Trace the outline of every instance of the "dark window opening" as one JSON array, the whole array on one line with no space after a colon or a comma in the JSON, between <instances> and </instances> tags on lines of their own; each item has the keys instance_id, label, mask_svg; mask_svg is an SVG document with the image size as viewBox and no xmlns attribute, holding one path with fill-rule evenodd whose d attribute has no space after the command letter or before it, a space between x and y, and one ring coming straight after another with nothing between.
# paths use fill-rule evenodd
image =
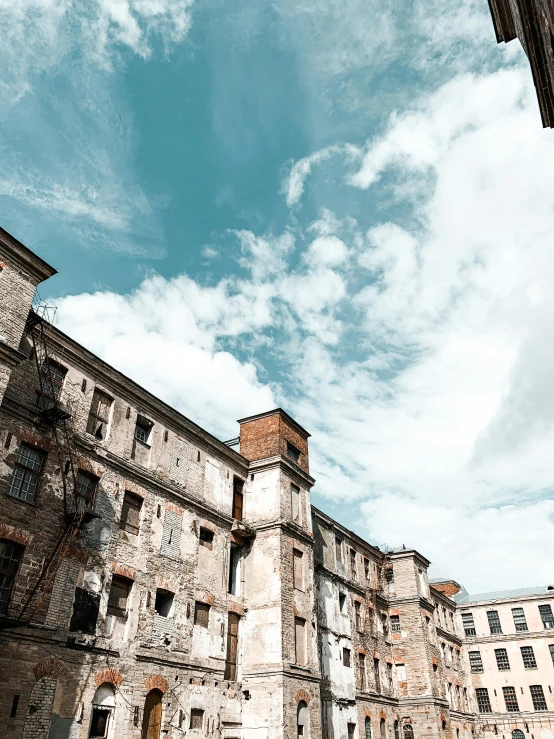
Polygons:
<instances>
[{"instance_id":1,"label":"dark window opening","mask_svg":"<svg viewBox=\"0 0 554 739\"><path fill-rule=\"evenodd\" d=\"M5 439L4 447L5 449L9 449L11 444L12 438L12 433L10 432L8 432Z\"/></svg>"},{"instance_id":2,"label":"dark window opening","mask_svg":"<svg viewBox=\"0 0 554 739\"><path fill-rule=\"evenodd\" d=\"M13 697L11 709L10 714L10 718L12 718L16 717L17 713L18 705L20 699L20 695L16 693Z\"/></svg>"},{"instance_id":3,"label":"dark window opening","mask_svg":"<svg viewBox=\"0 0 554 739\"><path fill-rule=\"evenodd\" d=\"M15 579L23 553L24 547L14 542L7 540L0 540L0 614L7 614Z\"/></svg>"},{"instance_id":4,"label":"dark window opening","mask_svg":"<svg viewBox=\"0 0 554 739\"><path fill-rule=\"evenodd\" d=\"M234 477L233 482L233 505L232 516L234 520L243 521L243 509L244 497L243 493L244 481L238 477Z\"/></svg>"},{"instance_id":5,"label":"dark window opening","mask_svg":"<svg viewBox=\"0 0 554 739\"><path fill-rule=\"evenodd\" d=\"M145 417L139 414L136 420L135 433L134 435L137 440L147 445L150 445L150 441L152 429L153 429L154 423Z\"/></svg>"},{"instance_id":6,"label":"dark window opening","mask_svg":"<svg viewBox=\"0 0 554 739\"><path fill-rule=\"evenodd\" d=\"M209 624L210 605L197 601L195 603L194 624L200 627L204 628L208 628Z\"/></svg>"},{"instance_id":7,"label":"dark window opening","mask_svg":"<svg viewBox=\"0 0 554 739\"><path fill-rule=\"evenodd\" d=\"M191 729L203 729L204 710L200 709L191 709L191 713L190 726Z\"/></svg>"},{"instance_id":8,"label":"dark window opening","mask_svg":"<svg viewBox=\"0 0 554 739\"><path fill-rule=\"evenodd\" d=\"M362 631L361 607L361 604L358 600L354 602L355 612L355 626L357 631L360 632Z\"/></svg>"},{"instance_id":9,"label":"dark window opening","mask_svg":"<svg viewBox=\"0 0 554 739\"><path fill-rule=\"evenodd\" d=\"M141 510L143 503L143 499L139 496L127 491L125 491L119 527L122 530L134 535L139 535L140 523Z\"/></svg>"},{"instance_id":10,"label":"dark window opening","mask_svg":"<svg viewBox=\"0 0 554 739\"><path fill-rule=\"evenodd\" d=\"M241 574L241 570L242 548L232 543L230 549L229 570L228 593L235 596L240 596Z\"/></svg>"},{"instance_id":11,"label":"dark window opening","mask_svg":"<svg viewBox=\"0 0 554 739\"><path fill-rule=\"evenodd\" d=\"M356 555L356 554L355 550L351 549L350 550L350 562L351 578L354 580L358 579L357 578Z\"/></svg>"},{"instance_id":12,"label":"dark window opening","mask_svg":"<svg viewBox=\"0 0 554 739\"><path fill-rule=\"evenodd\" d=\"M546 702L542 685L530 685L530 691L535 711L544 711L548 710Z\"/></svg>"},{"instance_id":13,"label":"dark window opening","mask_svg":"<svg viewBox=\"0 0 554 739\"><path fill-rule=\"evenodd\" d=\"M365 558L364 559L364 573L366 581L369 582L370 578L370 564L369 559Z\"/></svg>"},{"instance_id":14,"label":"dark window opening","mask_svg":"<svg viewBox=\"0 0 554 739\"><path fill-rule=\"evenodd\" d=\"M105 438L108 424L110 411L113 400L110 396L95 388L93 395L91 406L88 419L86 432L101 440Z\"/></svg>"},{"instance_id":15,"label":"dark window opening","mask_svg":"<svg viewBox=\"0 0 554 739\"><path fill-rule=\"evenodd\" d=\"M336 536L335 541L335 548L336 562L338 563L342 562L342 540Z\"/></svg>"},{"instance_id":16,"label":"dark window opening","mask_svg":"<svg viewBox=\"0 0 554 739\"><path fill-rule=\"evenodd\" d=\"M385 569L385 579L388 584L394 583L394 572L392 567L389 567Z\"/></svg>"},{"instance_id":17,"label":"dark window opening","mask_svg":"<svg viewBox=\"0 0 554 739\"><path fill-rule=\"evenodd\" d=\"M353 739L355 738L356 724L350 723L350 721L347 725L348 739Z\"/></svg>"},{"instance_id":18,"label":"dark window opening","mask_svg":"<svg viewBox=\"0 0 554 739\"><path fill-rule=\"evenodd\" d=\"M105 739L107 736L107 732L109 721L111 711L109 709L93 708L89 735L89 739Z\"/></svg>"},{"instance_id":19,"label":"dark window opening","mask_svg":"<svg viewBox=\"0 0 554 739\"><path fill-rule=\"evenodd\" d=\"M95 635L100 602L100 594L89 592L91 591L76 587L75 592L72 615L70 622L69 630L73 632L80 632L91 635Z\"/></svg>"},{"instance_id":20,"label":"dark window opening","mask_svg":"<svg viewBox=\"0 0 554 739\"><path fill-rule=\"evenodd\" d=\"M76 490L78 510L92 510L99 480L97 476L82 470L79 470L76 477Z\"/></svg>"},{"instance_id":21,"label":"dark window opening","mask_svg":"<svg viewBox=\"0 0 554 739\"><path fill-rule=\"evenodd\" d=\"M339 610L342 614L345 610L346 600L346 595L343 593L339 593Z\"/></svg>"},{"instance_id":22,"label":"dark window opening","mask_svg":"<svg viewBox=\"0 0 554 739\"><path fill-rule=\"evenodd\" d=\"M380 662L378 658L374 658L373 662L374 676L375 688L377 692L381 692L380 668Z\"/></svg>"},{"instance_id":23,"label":"dark window opening","mask_svg":"<svg viewBox=\"0 0 554 739\"><path fill-rule=\"evenodd\" d=\"M36 497L40 476L42 472L46 455L43 451L27 444L21 443L17 452L15 464L11 474L7 492L8 495L28 503L33 503Z\"/></svg>"},{"instance_id":24,"label":"dark window opening","mask_svg":"<svg viewBox=\"0 0 554 739\"><path fill-rule=\"evenodd\" d=\"M300 450L295 447L294 445L287 441L287 456L294 460L295 462L299 462L300 456Z\"/></svg>"},{"instance_id":25,"label":"dark window opening","mask_svg":"<svg viewBox=\"0 0 554 739\"><path fill-rule=\"evenodd\" d=\"M366 684L366 677L365 656L362 652L358 654L359 678L359 684L358 686L361 691L365 690Z\"/></svg>"},{"instance_id":26,"label":"dark window opening","mask_svg":"<svg viewBox=\"0 0 554 739\"><path fill-rule=\"evenodd\" d=\"M174 599L174 593L164 589L156 589L155 605L154 607L156 613L161 616L167 618L171 616Z\"/></svg>"},{"instance_id":27,"label":"dark window opening","mask_svg":"<svg viewBox=\"0 0 554 739\"><path fill-rule=\"evenodd\" d=\"M214 532L209 529L200 526L199 539L199 544L211 550L213 549Z\"/></svg>"},{"instance_id":28,"label":"dark window opening","mask_svg":"<svg viewBox=\"0 0 554 739\"><path fill-rule=\"evenodd\" d=\"M36 388L32 403L42 410L52 408L59 399L62 389L64 380L67 373L67 369L53 360L48 360L42 364L40 371L40 377L39 388Z\"/></svg>"},{"instance_id":29,"label":"dark window opening","mask_svg":"<svg viewBox=\"0 0 554 739\"><path fill-rule=\"evenodd\" d=\"M114 575L111 583L107 611L108 615L126 618L127 614L127 602L133 582L132 580L120 576Z\"/></svg>"},{"instance_id":30,"label":"dark window opening","mask_svg":"<svg viewBox=\"0 0 554 739\"><path fill-rule=\"evenodd\" d=\"M348 648L343 648L343 664L346 668L351 666L351 652Z\"/></svg>"}]
</instances>

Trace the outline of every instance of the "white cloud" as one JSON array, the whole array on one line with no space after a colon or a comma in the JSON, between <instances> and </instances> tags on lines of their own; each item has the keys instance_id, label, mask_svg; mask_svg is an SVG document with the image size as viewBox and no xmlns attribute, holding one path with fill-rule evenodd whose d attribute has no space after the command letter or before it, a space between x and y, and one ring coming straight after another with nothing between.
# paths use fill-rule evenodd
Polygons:
<instances>
[{"instance_id":1,"label":"white cloud","mask_svg":"<svg viewBox=\"0 0 554 739\"><path fill-rule=\"evenodd\" d=\"M283 182L282 189L288 207L292 207L298 205L303 194L306 180L311 173L314 166L319 165L336 155L340 155L344 156L348 159L356 159L359 155L359 150L355 147L351 145L332 145L311 154L293 163L287 176Z\"/></svg>"}]
</instances>

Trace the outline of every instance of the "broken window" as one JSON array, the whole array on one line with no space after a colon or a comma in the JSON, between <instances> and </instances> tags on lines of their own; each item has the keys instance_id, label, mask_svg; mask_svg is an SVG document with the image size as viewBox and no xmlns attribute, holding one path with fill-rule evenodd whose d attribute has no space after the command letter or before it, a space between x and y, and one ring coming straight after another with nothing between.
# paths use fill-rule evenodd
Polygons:
<instances>
[{"instance_id":1,"label":"broken window","mask_svg":"<svg viewBox=\"0 0 554 739\"><path fill-rule=\"evenodd\" d=\"M354 549L350 549L350 565L351 577L353 580L357 580L356 554L355 550Z\"/></svg>"},{"instance_id":2,"label":"broken window","mask_svg":"<svg viewBox=\"0 0 554 739\"><path fill-rule=\"evenodd\" d=\"M228 612L227 644L227 649L225 669L224 679L226 680L235 681L237 674L237 663L238 641L239 616L232 612Z\"/></svg>"},{"instance_id":3,"label":"broken window","mask_svg":"<svg viewBox=\"0 0 554 739\"><path fill-rule=\"evenodd\" d=\"M11 597L12 592L15 579L24 550L23 546L9 540L0 540L0 614L6 614Z\"/></svg>"},{"instance_id":4,"label":"broken window","mask_svg":"<svg viewBox=\"0 0 554 739\"><path fill-rule=\"evenodd\" d=\"M484 670L483 667L482 659L480 651L470 651L469 656L470 668L472 673L483 673Z\"/></svg>"},{"instance_id":5,"label":"broken window","mask_svg":"<svg viewBox=\"0 0 554 739\"><path fill-rule=\"evenodd\" d=\"M153 429L154 423L142 415L138 414L136 420L135 433L134 435L137 440L147 445L150 445L151 434Z\"/></svg>"},{"instance_id":6,"label":"broken window","mask_svg":"<svg viewBox=\"0 0 554 739\"><path fill-rule=\"evenodd\" d=\"M300 488L292 483L291 488L291 500L292 520L300 525L301 522L301 516L300 493Z\"/></svg>"},{"instance_id":7,"label":"broken window","mask_svg":"<svg viewBox=\"0 0 554 739\"><path fill-rule=\"evenodd\" d=\"M400 619L398 615L391 615L390 620L391 631L394 632L400 633L401 630L400 625Z\"/></svg>"},{"instance_id":8,"label":"broken window","mask_svg":"<svg viewBox=\"0 0 554 739\"><path fill-rule=\"evenodd\" d=\"M34 503L46 455L42 450L24 443L22 443L17 452L15 464L11 474L7 491L8 495L28 503Z\"/></svg>"},{"instance_id":9,"label":"broken window","mask_svg":"<svg viewBox=\"0 0 554 739\"><path fill-rule=\"evenodd\" d=\"M554 629L554 618L551 606L549 603L544 605L539 605L539 610L543 624L544 629Z\"/></svg>"},{"instance_id":10,"label":"broken window","mask_svg":"<svg viewBox=\"0 0 554 739\"><path fill-rule=\"evenodd\" d=\"M542 685L530 685L530 691L535 711L544 711L548 710L546 702Z\"/></svg>"},{"instance_id":11,"label":"broken window","mask_svg":"<svg viewBox=\"0 0 554 739\"><path fill-rule=\"evenodd\" d=\"M517 608L512 608L512 611L516 632L528 631L528 628L523 608L519 607Z\"/></svg>"},{"instance_id":12,"label":"broken window","mask_svg":"<svg viewBox=\"0 0 554 739\"><path fill-rule=\"evenodd\" d=\"M107 610L107 614L119 617L126 618L127 614L127 602L133 582L133 581L127 578L116 575L114 575L111 583Z\"/></svg>"},{"instance_id":13,"label":"broken window","mask_svg":"<svg viewBox=\"0 0 554 739\"><path fill-rule=\"evenodd\" d=\"M294 588L303 591L304 589L304 558L303 552L297 549L293 549L293 570Z\"/></svg>"},{"instance_id":14,"label":"broken window","mask_svg":"<svg viewBox=\"0 0 554 739\"><path fill-rule=\"evenodd\" d=\"M98 477L88 472L79 469L76 478L76 486L77 504L78 510L91 510L94 504L94 500L99 480Z\"/></svg>"},{"instance_id":15,"label":"broken window","mask_svg":"<svg viewBox=\"0 0 554 739\"><path fill-rule=\"evenodd\" d=\"M100 594L91 592L85 589L77 587L75 593L72 613L69 630L73 632L80 632L87 634L94 635L96 631L96 627L100 603Z\"/></svg>"},{"instance_id":16,"label":"broken window","mask_svg":"<svg viewBox=\"0 0 554 739\"><path fill-rule=\"evenodd\" d=\"M504 647L499 649L495 649L495 654L497 665L499 671L510 671L510 665L507 651Z\"/></svg>"},{"instance_id":17,"label":"broken window","mask_svg":"<svg viewBox=\"0 0 554 739\"><path fill-rule=\"evenodd\" d=\"M507 686L502 688L506 706L506 712L519 712L519 708L518 701L515 689L513 686Z\"/></svg>"},{"instance_id":18,"label":"broken window","mask_svg":"<svg viewBox=\"0 0 554 739\"><path fill-rule=\"evenodd\" d=\"M159 615L166 618L170 617L174 614L172 613L174 598L174 593L165 589L156 589L155 608L155 612Z\"/></svg>"},{"instance_id":19,"label":"broken window","mask_svg":"<svg viewBox=\"0 0 554 739\"><path fill-rule=\"evenodd\" d=\"M89 731L89 739L104 739L108 736L108 732L111 719L115 706L115 697L113 687L107 683L104 683L97 688L92 701L92 713Z\"/></svg>"},{"instance_id":20,"label":"broken window","mask_svg":"<svg viewBox=\"0 0 554 739\"><path fill-rule=\"evenodd\" d=\"M228 590L229 594L236 596L240 596L241 588L241 570L242 548L235 544L231 544L230 550L229 569L229 577Z\"/></svg>"},{"instance_id":21,"label":"broken window","mask_svg":"<svg viewBox=\"0 0 554 739\"><path fill-rule=\"evenodd\" d=\"M524 646L519 648L520 649L525 669L536 669L537 665L534 653L533 647L529 646Z\"/></svg>"},{"instance_id":22,"label":"broken window","mask_svg":"<svg viewBox=\"0 0 554 739\"><path fill-rule=\"evenodd\" d=\"M191 709L191 713L190 726L191 729L198 729L202 730L203 728L204 710L200 709Z\"/></svg>"},{"instance_id":23,"label":"broken window","mask_svg":"<svg viewBox=\"0 0 554 739\"><path fill-rule=\"evenodd\" d=\"M122 530L134 535L138 535L140 528L140 518L143 499L139 496L131 492L125 491L119 527Z\"/></svg>"},{"instance_id":24,"label":"broken window","mask_svg":"<svg viewBox=\"0 0 554 739\"><path fill-rule=\"evenodd\" d=\"M339 537L335 537L335 548L336 562L338 563L342 562L342 541Z\"/></svg>"},{"instance_id":25,"label":"broken window","mask_svg":"<svg viewBox=\"0 0 554 739\"><path fill-rule=\"evenodd\" d=\"M211 550L213 549L214 532L204 527L200 527L199 536L199 544Z\"/></svg>"},{"instance_id":26,"label":"broken window","mask_svg":"<svg viewBox=\"0 0 554 739\"><path fill-rule=\"evenodd\" d=\"M53 360L49 359L41 364L39 387L35 391L33 402L37 407L43 410L53 407L55 402L59 400L65 377L68 369Z\"/></svg>"},{"instance_id":27,"label":"broken window","mask_svg":"<svg viewBox=\"0 0 554 739\"><path fill-rule=\"evenodd\" d=\"M305 665L307 661L306 646L306 623L305 619L295 617L294 621L295 627L295 654L296 664L301 665Z\"/></svg>"},{"instance_id":28,"label":"broken window","mask_svg":"<svg viewBox=\"0 0 554 739\"><path fill-rule=\"evenodd\" d=\"M492 610L487 612L487 616L491 634L502 633L501 623L500 622L498 611Z\"/></svg>"},{"instance_id":29,"label":"broken window","mask_svg":"<svg viewBox=\"0 0 554 739\"><path fill-rule=\"evenodd\" d=\"M300 456L300 450L294 446L294 445L287 441L287 456L294 460L295 462L299 462Z\"/></svg>"},{"instance_id":30,"label":"broken window","mask_svg":"<svg viewBox=\"0 0 554 739\"><path fill-rule=\"evenodd\" d=\"M476 631L475 627L473 614L465 611L462 615L462 623L465 632L465 636L476 636Z\"/></svg>"},{"instance_id":31,"label":"broken window","mask_svg":"<svg viewBox=\"0 0 554 739\"><path fill-rule=\"evenodd\" d=\"M385 579L388 584L390 584L394 583L394 572L392 567L387 567L385 570Z\"/></svg>"},{"instance_id":32,"label":"broken window","mask_svg":"<svg viewBox=\"0 0 554 739\"><path fill-rule=\"evenodd\" d=\"M233 483L233 496L232 517L239 521L243 521L243 512L244 494L243 496L244 481L240 478L234 476Z\"/></svg>"},{"instance_id":33,"label":"broken window","mask_svg":"<svg viewBox=\"0 0 554 739\"><path fill-rule=\"evenodd\" d=\"M362 632L361 606L361 603L358 601L354 601L355 621L355 625L358 632Z\"/></svg>"},{"instance_id":34,"label":"broken window","mask_svg":"<svg viewBox=\"0 0 554 739\"><path fill-rule=\"evenodd\" d=\"M200 627L207 629L209 625L209 621L210 605L197 601L195 603L194 624Z\"/></svg>"},{"instance_id":35,"label":"broken window","mask_svg":"<svg viewBox=\"0 0 554 739\"><path fill-rule=\"evenodd\" d=\"M351 650L347 648L343 648L343 664L346 668L351 666Z\"/></svg>"},{"instance_id":36,"label":"broken window","mask_svg":"<svg viewBox=\"0 0 554 739\"><path fill-rule=\"evenodd\" d=\"M478 711L481 713L491 713L492 711L488 692L488 688L477 688L475 689L478 706Z\"/></svg>"},{"instance_id":37,"label":"broken window","mask_svg":"<svg viewBox=\"0 0 554 739\"><path fill-rule=\"evenodd\" d=\"M365 690L366 684L366 670L365 655L362 653L358 653L358 679L359 681L358 686L361 691Z\"/></svg>"},{"instance_id":38,"label":"broken window","mask_svg":"<svg viewBox=\"0 0 554 739\"><path fill-rule=\"evenodd\" d=\"M113 399L105 393L95 388L91 404L86 431L100 440L105 438L107 431L108 422Z\"/></svg>"}]
</instances>

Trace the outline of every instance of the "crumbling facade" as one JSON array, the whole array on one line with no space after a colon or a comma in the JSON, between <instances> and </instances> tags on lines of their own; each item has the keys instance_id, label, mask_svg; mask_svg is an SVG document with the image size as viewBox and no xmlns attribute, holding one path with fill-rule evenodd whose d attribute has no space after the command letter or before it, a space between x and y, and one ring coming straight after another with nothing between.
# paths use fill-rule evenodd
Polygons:
<instances>
[{"instance_id":1,"label":"crumbling facade","mask_svg":"<svg viewBox=\"0 0 554 739\"><path fill-rule=\"evenodd\" d=\"M534 83L536 89L543 127L554 127L554 5L552 0L489 0L489 6L493 22L497 43L506 42L518 38L529 60Z\"/></svg>"},{"instance_id":2,"label":"crumbling facade","mask_svg":"<svg viewBox=\"0 0 554 739\"><path fill-rule=\"evenodd\" d=\"M44 309L32 301L36 286L55 271L7 233L0 230L0 635L0 737L8 739L174 739L178 737L234 739L471 739L478 716L456 605L450 594L428 584L426 558L412 549L381 552L311 505L308 433L281 408L239 420L240 437L225 444L144 390L52 326Z\"/></svg>"}]
</instances>

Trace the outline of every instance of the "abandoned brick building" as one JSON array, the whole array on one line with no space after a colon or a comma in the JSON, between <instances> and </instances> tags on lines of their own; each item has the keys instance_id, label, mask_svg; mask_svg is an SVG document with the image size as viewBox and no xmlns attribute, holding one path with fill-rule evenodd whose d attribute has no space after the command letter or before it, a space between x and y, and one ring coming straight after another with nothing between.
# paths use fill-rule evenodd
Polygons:
<instances>
[{"instance_id":1,"label":"abandoned brick building","mask_svg":"<svg viewBox=\"0 0 554 739\"><path fill-rule=\"evenodd\" d=\"M544 127L554 127L554 5L553 0L488 0L496 37L498 43L511 41L518 38L528 58L537 95L542 121Z\"/></svg>"},{"instance_id":2,"label":"abandoned brick building","mask_svg":"<svg viewBox=\"0 0 554 739\"><path fill-rule=\"evenodd\" d=\"M0 230L0 736L4 739L199 739L471 739L483 735L456 603L446 585L429 585L426 558L412 549L381 552L311 505L308 433L281 408L240 420L240 437L225 444L153 396L51 325L46 311L33 300L36 286L55 271L5 231Z\"/></svg>"}]
</instances>

